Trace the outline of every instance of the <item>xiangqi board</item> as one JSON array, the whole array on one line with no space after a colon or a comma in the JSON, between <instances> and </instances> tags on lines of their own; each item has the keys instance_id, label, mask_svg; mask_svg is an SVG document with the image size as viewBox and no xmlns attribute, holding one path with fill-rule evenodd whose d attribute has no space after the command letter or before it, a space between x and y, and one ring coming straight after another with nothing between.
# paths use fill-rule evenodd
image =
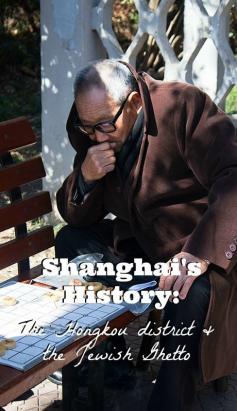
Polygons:
<instances>
[{"instance_id":1,"label":"xiangqi board","mask_svg":"<svg viewBox=\"0 0 237 411\"><path fill-rule=\"evenodd\" d=\"M50 295L56 295L53 290L16 282L11 282L0 288L0 345L3 340L10 339L16 342L14 349L6 349L4 354L0 356L0 364L12 367L21 370L27 370L42 361L45 351L48 346L54 347L57 352L72 342L80 337L64 333L69 322L77 322L79 326L84 329L99 327L120 315L127 310L124 306L113 304L69 304L63 303L56 298L51 299ZM32 332L29 325L37 323L37 327L43 329L43 334ZM3 304L7 300L12 301L11 305ZM5 297L12 297L10 300Z\"/></svg>"}]
</instances>

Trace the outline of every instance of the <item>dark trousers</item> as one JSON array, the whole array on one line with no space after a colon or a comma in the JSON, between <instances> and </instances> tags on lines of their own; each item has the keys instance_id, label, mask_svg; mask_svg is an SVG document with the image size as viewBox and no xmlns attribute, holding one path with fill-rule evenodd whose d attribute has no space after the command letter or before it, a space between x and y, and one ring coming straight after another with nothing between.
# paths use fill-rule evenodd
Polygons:
<instances>
[{"instance_id":1,"label":"dark trousers","mask_svg":"<svg viewBox=\"0 0 237 411\"><path fill-rule=\"evenodd\" d=\"M195 398L196 386L199 370L198 357L199 343L209 303L210 295L210 283L208 273L198 277L194 282L185 300L181 301L177 304L168 302L165 308L163 327L169 320L169 325L176 329L190 326L193 320L195 320L195 328L192 336L174 336L170 335L161 337L160 346L159 348L164 347L165 353L171 353L175 351L179 345L181 347L185 346L185 350L191 354L189 361L162 361L161 367L149 401L148 408L149 411L187 411L192 409L192 404ZM121 261L121 257L114 254L112 238L113 236L113 222L108 219L103 222L90 228L81 228L79 229L66 226L61 229L56 238L56 256L59 258L67 258L70 260L80 254L99 252L104 255L103 261L111 262L115 264ZM105 278L104 282L112 286L118 284L112 279ZM138 254L133 257L141 257L138 248ZM141 282L140 275L137 282Z\"/></svg>"}]
</instances>

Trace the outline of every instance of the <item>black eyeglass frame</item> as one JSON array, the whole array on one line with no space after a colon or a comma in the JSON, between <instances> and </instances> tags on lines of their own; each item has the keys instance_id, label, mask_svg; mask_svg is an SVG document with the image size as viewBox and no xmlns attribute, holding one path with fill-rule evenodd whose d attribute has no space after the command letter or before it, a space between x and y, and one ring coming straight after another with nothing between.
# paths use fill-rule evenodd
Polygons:
<instances>
[{"instance_id":1,"label":"black eyeglass frame","mask_svg":"<svg viewBox=\"0 0 237 411\"><path fill-rule=\"evenodd\" d=\"M132 92L130 92L125 99L121 105L119 109L111 121L104 121L96 123L94 126L84 126L80 124L80 120L79 118L79 123L75 123L74 126L76 129L80 129L83 133L90 135L92 135L96 132L94 131L97 130L101 132L110 133L114 132L117 128L115 123L118 119L122 113L124 107L128 99L128 98ZM111 126L111 131L109 128L109 132L106 128L103 128L103 124L104 126L105 124Z\"/></svg>"}]
</instances>

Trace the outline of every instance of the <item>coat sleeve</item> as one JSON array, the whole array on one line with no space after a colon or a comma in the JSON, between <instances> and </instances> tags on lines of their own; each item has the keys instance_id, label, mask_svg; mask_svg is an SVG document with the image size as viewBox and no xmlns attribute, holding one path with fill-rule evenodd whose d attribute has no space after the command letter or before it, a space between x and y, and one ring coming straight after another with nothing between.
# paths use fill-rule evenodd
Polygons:
<instances>
[{"instance_id":1,"label":"coat sleeve","mask_svg":"<svg viewBox=\"0 0 237 411\"><path fill-rule=\"evenodd\" d=\"M200 90L192 86L187 86L185 99L181 102L182 108L176 123L183 131L180 136L176 136L182 154L191 170L199 181L208 190L208 208L182 249L198 257L207 259L228 272L237 260L237 146L236 129L228 116L214 104L210 98ZM185 128L181 125L185 123Z\"/></svg>"},{"instance_id":2,"label":"coat sleeve","mask_svg":"<svg viewBox=\"0 0 237 411\"><path fill-rule=\"evenodd\" d=\"M77 181L81 166L80 156L77 154L74 161L74 167L73 171L65 180L62 186L58 191L56 195L57 207L63 219L70 225L76 227L82 227L89 226L101 220L107 213L104 207L103 200L103 182L101 179L92 190L82 198L77 187Z\"/></svg>"},{"instance_id":3,"label":"coat sleeve","mask_svg":"<svg viewBox=\"0 0 237 411\"><path fill-rule=\"evenodd\" d=\"M99 180L95 187L85 196L82 198L78 189L78 177L80 173L82 163L87 153L88 149L92 144L86 135L75 129L74 124L78 119L75 103L73 103L69 115L66 126L69 140L72 146L77 153L74 160L73 171L65 180L62 186L58 191L56 195L57 207L63 219L70 225L76 227L90 226L104 217L107 213L104 208L103 197L104 187L103 180Z\"/></svg>"}]
</instances>

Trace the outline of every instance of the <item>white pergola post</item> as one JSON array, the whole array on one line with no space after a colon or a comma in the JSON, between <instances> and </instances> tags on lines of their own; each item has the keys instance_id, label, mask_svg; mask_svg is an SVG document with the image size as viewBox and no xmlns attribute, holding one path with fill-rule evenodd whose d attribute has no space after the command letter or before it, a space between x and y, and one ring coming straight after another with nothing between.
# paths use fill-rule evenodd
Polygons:
<instances>
[{"instance_id":1,"label":"white pergola post","mask_svg":"<svg viewBox=\"0 0 237 411\"><path fill-rule=\"evenodd\" d=\"M187 81L194 82L194 84L206 91L213 99L215 98L218 86L218 52L213 42L210 38L206 39L204 44L201 42L205 40L200 37L204 34L208 35L208 17L206 13L211 16L215 13L220 3L220 0L211 0L213 1L206 0L202 1L202 8L197 8L195 2L192 0L185 0L184 25L184 51L193 49L196 44L203 44L197 55L194 59L192 66L192 71L188 76Z\"/></svg>"},{"instance_id":2,"label":"white pergola post","mask_svg":"<svg viewBox=\"0 0 237 411\"><path fill-rule=\"evenodd\" d=\"M41 0L41 56L42 78L42 153L46 171L46 176L43 187L51 192L54 211L53 215L57 216L55 204L55 195L57 190L66 176L70 173L75 153L70 146L65 128L67 118L73 99L73 82L77 71L91 60L99 58L105 57L105 51L96 33L91 30L90 23L92 6L96 4L90 0L72 0L68 1L62 0Z\"/></svg>"}]
</instances>

